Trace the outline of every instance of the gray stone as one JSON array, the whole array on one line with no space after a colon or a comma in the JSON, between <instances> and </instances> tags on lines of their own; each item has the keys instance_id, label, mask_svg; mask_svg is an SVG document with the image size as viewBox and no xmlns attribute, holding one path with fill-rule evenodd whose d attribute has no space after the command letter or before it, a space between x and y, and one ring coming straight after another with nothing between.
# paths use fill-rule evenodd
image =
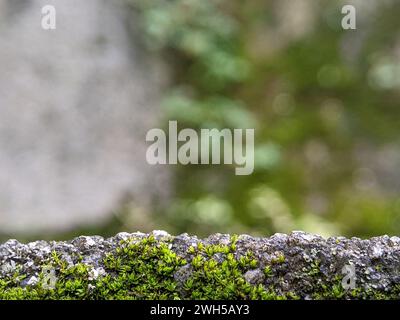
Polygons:
<instances>
[{"instance_id":1,"label":"gray stone","mask_svg":"<svg viewBox=\"0 0 400 320\"><path fill-rule=\"evenodd\" d=\"M265 277L264 272L259 269L253 269L255 270L250 270L245 273L244 277L247 282L254 285L262 283L264 281Z\"/></svg>"},{"instance_id":2,"label":"gray stone","mask_svg":"<svg viewBox=\"0 0 400 320\"><path fill-rule=\"evenodd\" d=\"M252 285L263 285L266 289L272 288L279 294L292 293L303 299L310 299L324 288L331 289L341 285L340 280L345 276L342 272L344 265L352 265L355 269L355 288L360 296L364 295L368 298L374 298L376 293L392 297L399 294L400 282L400 243L391 241L387 236L377 237L366 240L361 240L357 238L347 239L343 237L325 239L319 236L296 232L288 235L277 235L267 238L239 237L232 255L238 258L249 252L259 261L256 268L247 267L242 271L246 281ZM92 267L89 277L93 279L107 275L107 268L104 267L103 258L120 246L121 234L107 239L98 236L90 237L81 237L65 242L50 242L38 241L26 244L11 239L0 246L0 279L12 276L17 268L25 277L20 286L32 285L41 273L41 265L51 257L51 252L55 251L72 266L80 261ZM226 244L228 235L215 234L205 239L185 234L176 237L172 236L162 237L155 242L169 242L171 250L186 260L187 264L174 273L174 278L183 297L185 297L183 286L195 271L190 262L197 253L190 253L188 249L193 243L207 245L211 239L214 244ZM139 240L154 234L167 234L159 231L148 234L138 233L123 233L123 239ZM343 298L354 298L351 290L343 289ZM221 264L226 257L221 253L216 260ZM268 277L264 273L265 266L269 267ZM284 262L275 258L284 255ZM379 254L371 255L376 249L379 248ZM371 290L375 290L371 296Z\"/></svg>"}]
</instances>

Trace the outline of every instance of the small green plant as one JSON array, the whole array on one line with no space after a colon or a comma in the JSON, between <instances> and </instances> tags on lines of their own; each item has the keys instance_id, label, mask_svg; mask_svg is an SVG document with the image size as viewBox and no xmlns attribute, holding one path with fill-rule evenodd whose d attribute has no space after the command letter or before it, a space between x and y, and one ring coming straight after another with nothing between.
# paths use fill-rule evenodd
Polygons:
<instances>
[{"instance_id":1,"label":"small green plant","mask_svg":"<svg viewBox=\"0 0 400 320\"><path fill-rule=\"evenodd\" d=\"M320 260L315 260L311 263L310 268L310 269L308 273L309 276L315 276L319 274L320 274L320 264L321 264Z\"/></svg>"},{"instance_id":2,"label":"small green plant","mask_svg":"<svg viewBox=\"0 0 400 320\"><path fill-rule=\"evenodd\" d=\"M271 266L266 266L264 269L264 273L266 277L271 277L273 273L272 270Z\"/></svg>"},{"instance_id":3,"label":"small green plant","mask_svg":"<svg viewBox=\"0 0 400 320\"><path fill-rule=\"evenodd\" d=\"M277 256L272 259L271 260L271 264L281 264L285 262L285 257L283 253L279 253L278 256Z\"/></svg>"}]
</instances>

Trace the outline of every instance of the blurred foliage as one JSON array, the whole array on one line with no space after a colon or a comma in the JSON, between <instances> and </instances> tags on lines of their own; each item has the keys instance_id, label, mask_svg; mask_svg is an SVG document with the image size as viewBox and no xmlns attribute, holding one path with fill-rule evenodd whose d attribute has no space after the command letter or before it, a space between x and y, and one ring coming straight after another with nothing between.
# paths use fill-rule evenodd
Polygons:
<instances>
[{"instance_id":1,"label":"blurred foliage","mask_svg":"<svg viewBox=\"0 0 400 320\"><path fill-rule=\"evenodd\" d=\"M250 176L235 176L233 169L227 166L181 166L176 169L176 195L170 207L157 218L157 223L172 232L194 232L201 235L213 232L242 232L265 234L301 229L326 235L339 234L365 237L384 233L395 234L400 230L400 212L399 183L387 183L395 159L387 159L389 169L381 168L373 161L384 145L398 145L400 129L399 103L400 71L400 22L397 16L400 6L399 1L356 3L358 30L342 30L341 25L341 3L334 1L302 1L162 0L131 0L132 7L138 12L147 45L165 56L173 72L174 82L165 97L165 122L176 119L182 127L205 128L256 128L255 172Z\"/></svg>"}]
</instances>

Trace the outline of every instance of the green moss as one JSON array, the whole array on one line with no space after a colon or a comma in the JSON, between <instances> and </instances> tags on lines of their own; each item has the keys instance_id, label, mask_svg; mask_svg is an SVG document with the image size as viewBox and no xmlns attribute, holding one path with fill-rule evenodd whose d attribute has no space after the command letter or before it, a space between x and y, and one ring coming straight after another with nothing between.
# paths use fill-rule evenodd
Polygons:
<instances>
[{"instance_id":1,"label":"green moss","mask_svg":"<svg viewBox=\"0 0 400 320\"><path fill-rule=\"evenodd\" d=\"M279 265L285 262L283 254L272 261L270 265L262 266L250 251L239 256L236 251L237 237L232 237L229 245L206 245L202 243L188 248L184 258L171 250L171 240L157 240L150 236L145 238L122 241L118 247L104 258L102 263L105 273L95 276L93 268L82 262L82 257L74 256L75 265L69 265L58 252L52 252L51 257L40 266L43 271L38 277L37 284L23 287L21 284L26 280L20 269L16 269L13 275L0 279L0 299L209 299L213 300L230 299L299 299L298 294L290 292L284 294L272 285L266 288L263 284L253 285L247 282L244 276L247 271L257 268L263 268L267 283L272 279ZM364 290L360 288L344 290L339 276L332 279L324 278L320 270L320 260L314 260L304 272L304 277L313 278L313 288L310 294L313 299L398 299L400 295L400 286L388 293L375 290ZM51 288L47 286L46 271L50 268L54 270L57 280Z\"/></svg>"},{"instance_id":2,"label":"green moss","mask_svg":"<svg viewBox=\"0 0 400 320\"><path fill-rule=\"evenodd\" d=\"M274 294L266 289L262 286L253 286L247 283L243 276L246 271L257 267L258 262L249 253L239 258L235 258L234 254L230 251L233 246L224 246L217 248L210 246L201 247L200 245L196 254L191 262L193 268L193 272L190 278L185 282L184 287L185 293L189 299L264 299L275 298ZM209 254L210 250L215 252L215 249L225 257L222 262L217 261L215 257L206 258L206 255Z\"/></svg>"},{"instance_id":3,"label":"green moss","mask_svg":"<svg viewBox=\"0 0 400 320\"><path fill-rule=\"evenodd\" d=\"M310 264L310 268L307 273L308 273L308 275L312 277L316 277L316 276L320 275L321 271L320 270L320 266L321 262L319 260L315 260Z\"/></svg>"},{"instance_id":4,"label":"green moss","mask_svg":"<svg viewBox=\"0 0 400 320\"><path fill-rule=\"evenodd\" d=\"M373 300L388 300L399 299L399 291L395 290L390 293L386 293L378 290L370 289L366 290L362 290L362 288L356 288L347 290L343 288L340 279L335 281L329 284L324 284L317 288L315 292L311 295L313 299L318 300L322 300L329 299L327 300L348 299Z\"/></svg>"},{"instance_id":5,"label":"green moss","mask_svg":"<svg viewBox=\"0 0 400 320\"><path fill-rule=\"evenodd\" d=\"M53 289L49 289L44 284L46 275L42 273L37 284L30 286L21 287L21 282L24 277L17 272L10 279L0 279L0 299L276 299L295 298L293 294L285 296L278 295L271 289L267 289L260 285L252 285L246 282L244 275L245 271L258 267L258 261L249 253L237 258L234 253L237 238L233 237L229 245L205 245L201 243L196 247L189 247L188 253L192 260L187 261L178 255L170 249L168 240L158 241L151 236L140 240L136 239L121 242L119 247L104 258L103 263L106 272L104 276L100 276L95 279L91 278L92 267L78 261L75 265L71 266L56 252L52 253L51 257L42 267L50 266L56 271L57 281ZM184 266L192 268L188 277L182 284L173 276ZM217 254L222 258L217 260Z\"/></svg>"},{"instance_id":6,"label":"green moss","mask_svg":"<svg viewBox=\"0 0 400 320\"><path fill-rule=\"evenodd\" d=\"M266 277L271 277L273 273L271 267L272 266L266 266L264 269L264 273Z\"/></svg>"},{"instance_id":7,"label":"green moss","mask_svg":"<svg viewBox=\"0 0 400 320\"><path fill-rule=\"evenodd\" d=\"M314 288L314 292L311 293L311 297L316 300L327 300L348 299L371 300L398 300L400 297L400 286L395 286L395 288L389 292L385 292L380 290L374 289L363 290L362 288L358 287L351 289L345 289L342 284L342 280L340 276L337 276L332 279L326 279L320 278L322 283L317 287ZM314 272L314 277L316 274ZM316 270L315 268L312 270Z\"/></svg>"},{"instance_id":8,"label":"green moss","mask_svg":"<svg viewBox=\"0 0 400 320\"><path fill-rule=\"evenodd\" d=\"M271 260L271 264L281 264L285 262L285 257L283 253L280 253L278 256L272 259Z\"/></svg>"}]
</instances>

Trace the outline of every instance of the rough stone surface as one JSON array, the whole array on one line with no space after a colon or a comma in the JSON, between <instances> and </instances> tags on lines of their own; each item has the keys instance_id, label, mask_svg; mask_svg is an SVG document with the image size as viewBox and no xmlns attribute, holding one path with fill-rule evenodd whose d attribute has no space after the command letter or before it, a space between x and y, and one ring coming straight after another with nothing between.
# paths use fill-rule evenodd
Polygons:
<instances>
[{"instance_id":1,"label":"rough stone surface","mask_svg":"<svg viewBox=\"0 0 400 320\"><path fill-rule=\"evenodd\" d=\"M244 277L250 284L263 284L266 288L272 287L279 293L283 294L292 292L301 298L308 299L313 293L321 290L322 283L334 283L335 279L343 279L342 268L347 265L353 265L355 269L355 288L363 291L374 290L384 294L392 293L399 289L400 281L400 238L396 237L383 236L364 240L357 238L332 237L327 239L302 232L293 232L289 235L277 234L267 238L257 238L246 235L239 236L234 253L236 257L244 256L249 250L258 261L256 268L245 273ZM138 232L136 233L121 233L111 238L105 239L99 236L82 236L67 242L50 242L38 241L26 244L21 243L15 240L10 240L0 245L0 278L10 276L19 266L23 274L27 275L26 280L20 286L27 286L36 282L41 271L40 264L50 257L52 251L57 251L71 266L78 262L75 257L82 255L84 263L94 267L90 277L95 278L105 274L102 261L106 254L113 251L119 245L120 241L132 238L139 240L149 235ZM195 247L201 244L226 244L229 235L215 234L205 239L199 239L195 236L185 234L173 236L161 231L153 231L153 236L159 241L169 241L171 250L191 262L189 246ZM177 271L174 276L178 286L186 281L190 276L193 270L189 263ZM265 274L266 266L271 266L271 274Z\"/></svg>"},{"instance_id":2,"label":"rough stone surface","mask_svg":"<svg viewBox=\"0 0 400 320\"><path fill-rule=\"evenodd\" d=\"M134 16L123 7L122 1L91 0L70 0L66 1L48 0L0 0L0 233L51 231L70 229L81 224L92 224L107 220L115 209L124 201L133 199L142 207L149 203L155 203L154 195L162 197L168 183L168 177L163 168L149 166L145 160L146 147L145 136L148 130L158 126L157 121L159 113L159 92L165 75L159 61L148 54L141 44L139 30ZM57 29L45 31L41 27L41 7L48 4L55 6L57 14Z\"/></svg>"}]
</instances>

